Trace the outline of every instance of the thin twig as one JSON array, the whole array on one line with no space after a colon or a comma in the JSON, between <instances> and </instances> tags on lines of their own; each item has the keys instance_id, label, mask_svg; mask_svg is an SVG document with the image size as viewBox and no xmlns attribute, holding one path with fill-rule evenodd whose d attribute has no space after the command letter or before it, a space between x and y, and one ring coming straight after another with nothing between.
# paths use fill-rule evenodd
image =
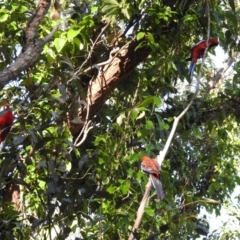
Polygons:
<instances>
[{"instance_id":1,"label":"thin twig","mask_svg":"<svg viewBox=\"0 0 240 240\"><path fill-rule=\"evenodd\" d=\"M84 132L83 136L80 142L76 143L75 142L75 147L77 147L81 145L85 140L90 130L93 129L93 126L89 127L89 126L91 123L91 121L88 121L86 125L85 124Z\"/></svg>"},{"instance_id":2,"label":"thin twig","mask_svg":"<svg viewBox=\"0 0 240 240\"><path fill-rule=\"evenodd\" d=\"M56 24L52 30L45 38L41 40L44 44L48 43L52 38L55 33L58 29L60 25L60 23Z\"/></svg>"},{"instance_id":3,"label":"thin twig","mask_svg":"<svg viewBox=\"0 0 240 240\"><path fill-rule=\"evenodd\" d=\"M94 127L89 125L93 122L90 119L89 121L90 104L91 97L89 96L91 95L90 91L88 91L87 100L87 109L86 118L83 126L81 131L76 139L74 143L74 147L77 147L81 145L85 140L89 132L89 131ZM89 89L91 89L92 81L92 79L89 83ZM69 153L73 150L72 146L69 151ZM83 136L80 142L79 141L79 140L82 135L83 133Z\"/></svg>"},{"instance_id":4,"label":"thin twig","mask_svg":"<svg viewBox=\"0 0 240 240\"><path fill-rule=\"evenodd\" d=\"M88 134L88 129L91 122L92 121L87 121L89 120L90 104L90 99L91 101L90 95L90 91L88 91L87 98L87 110L85 122L81 132L76 140L74 144L77 145L77 143L79 139L79 137L82 135L83 131L86 136L86 131ZM89 89L91 89L92 81L92 79L89 83ZM78 146L80 146L79 144Z\"/></svg>"}]
</instances>

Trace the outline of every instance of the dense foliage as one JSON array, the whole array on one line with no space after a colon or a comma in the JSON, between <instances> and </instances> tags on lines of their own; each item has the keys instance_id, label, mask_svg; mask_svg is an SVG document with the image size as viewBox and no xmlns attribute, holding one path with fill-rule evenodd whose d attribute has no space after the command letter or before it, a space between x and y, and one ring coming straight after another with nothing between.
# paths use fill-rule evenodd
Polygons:
<instances>
[{"instance_id":1,"label":"dense foliage","mask_svg":"<svg viewBox=\"0 0 240 240\"><path fill-rule=\"evenodd\" d=\"M192 94L187 61L190 47L210 33L210 37L219 37L220 45L229 56L223 69L217 69L210 57L217 49L210 51L203 67L199 94L187 114L181 119L162 168L162 180L166 198L160 202L155 201L155 195L150 197L136 239L193 239L208 234L209 224L206 218L199 219L198 215L204 207L208 213L214 212L219 216L224 203L228 207L230 214L238 225L239 198L234 207L230 203L230 197L236 186L240 184L239 171L239 148L240 90L238 53L240 46L238 39L239 29L239 14L238 1L228 0L209 1L209 13L206 1L186 0L149 0L135 1L130 0L74 1L54 1L42 21L37 27L37 36L29 41L27 29L35 16L34 11L51 1L33 1L17 0L1 2L0 17L0 74L6 72L9 79L1 83L0 104L10 103L16 119L1 154L1 232L0 239L67 239L72 236L82 239L127 239L131 231L148 178L140 169L140 160L143 155L155 157L163 147L169 135L174 117L178 115L190 101ZM50 33L56 24L60 25L50 40L45 42L41 51L31 52L32 59L27 66L7 72L9 68ZM210 239L237 239L240 235L240 228L229 228L227 223L222 229L211 234ZM99 89L93 83L103 75L110 78L110 91L103 83ZM119 57L121 64L104 67ZM195 74L199 73L200 65L198 63ZM91 85L94 94L90 94ZM207 25L210 18L210 29Z\"/></svg>"}]
</instances>

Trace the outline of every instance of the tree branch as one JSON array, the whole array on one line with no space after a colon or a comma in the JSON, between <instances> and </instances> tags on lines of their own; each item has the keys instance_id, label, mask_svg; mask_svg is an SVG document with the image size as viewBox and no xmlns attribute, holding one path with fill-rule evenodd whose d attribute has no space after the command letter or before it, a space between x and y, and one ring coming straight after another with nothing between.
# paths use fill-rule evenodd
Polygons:
<instances>
[{"instance_id":1,"label":"tree branch","mask_svg":"<svg viewBox=\"0 0 240 240\"><path fill-rule=\"evenodd\" d=\"M50 0L40 0L37 7L36 11L30 19L25 30L25 35L26 39L23 51L15 61L2 71L0 73L0 90L2 90L4 86L12 80L16 78L20 75L22 71L24 71L31 67L37 59L42 51L43 47L52 37L57 30L58 25L54 27L53 31L47 36L44 39L40 40L37 39L37 31L38 27L41 23L44 17L47 13L50 6L51 2Z\"/></svg>"},{"instance_id":2,"label":"tree branch","mask_svg":"<svg viewBox=\"0 0 240 240\"><path fill-rule=\"evenodd\" d=\"M128 240L132 240L134 239L134 235L137 231L137 230L139 227L142 217L144 213L144 211L148 198L150 194L151 186L152 186L150 178L149 178L148 182L146 186L144 195L141 202L137 213L137 217L134 224L133 228L129 237Z\"/></svg>"}]
</instances>

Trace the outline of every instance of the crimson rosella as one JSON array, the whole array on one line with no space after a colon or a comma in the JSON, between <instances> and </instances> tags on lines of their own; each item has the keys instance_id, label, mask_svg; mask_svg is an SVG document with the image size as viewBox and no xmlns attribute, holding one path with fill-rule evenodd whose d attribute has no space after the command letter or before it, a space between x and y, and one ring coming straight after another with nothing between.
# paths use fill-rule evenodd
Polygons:
<instances>
[{"instance_id":1,"label":"crimson rosella","mask_svg":"<svg viewBox=\"0 0 240 240\"><path fill-rule=\"evenodd\" d=\"M191 57L185 60L191 60L191 63L189 69L189 73L191 77L194 71L195 66L198 59L203 57L205 50L207 46L207 41L205 40L201 40L200 42L195 45L190 49L191 53ZM218 45L219 43L218 39L214 38L210 38L208 41L208 50L209 50L213 47Z\"/></svg>"},{"instance_id":2,"label":"crimson rosella","mask_svg":"<svg viewBox=\"0 0 240 240\"><path fill-rule=\"evenodd\" d=\"M141 168L145 173L149 174L152 184L156 191L158 196L158 198L163 199L164 197L164 195L161 181L160 180L160 172L159 165L156 159L149 158L148 156L145 156L143 157L142 158Z\"/></svg>"},{"instance_id":3,"label":"crimson rosella","mask_svg":"<svg viewBox=\"0 0 240 240\"><path fill-rule=\"evenodd\" d=\"M0 143L2 143L6 138L9 132L11 127L14 120L14 117L12 112L9 106L9 104L4 104L4 109L1 113L0 111Z\"/></svg>"}]
</instances>

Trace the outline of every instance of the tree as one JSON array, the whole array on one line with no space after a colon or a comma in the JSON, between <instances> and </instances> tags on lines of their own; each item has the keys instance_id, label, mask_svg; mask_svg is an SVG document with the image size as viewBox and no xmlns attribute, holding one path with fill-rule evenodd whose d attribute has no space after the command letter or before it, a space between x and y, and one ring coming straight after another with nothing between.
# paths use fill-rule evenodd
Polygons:
<instances>
[{"instance_id":1,"label":"tree","mask_svg":"<svg viewBox=\"0 0 240 240\"><path fill-rule=\"evenodd\" d=\"M188 64L185 60L192 45L208 35L219 38L221 47L230 55L223 69L215 69L208 55L201 71L198 63L195 74L202 74L199 93L187 112L180 120L161 170L165 199L156 203L153 196L148 199L141 225L134 234L137 239L186 239L208 234L208 223L203 219L197 219L202 206L210 213L214 210L218 215L221 210L221 202L228 198L240 181L238 176L239 166L239 91L238 34L238 6L236 1L198 1L192 0L172 1L117 1L113 0L93 1L53 1L41 0L37 2L17 0L1 3L1 51L0 74L1 104L9 102L15 112L16 119L1 154L1 237L7 239L66 239L71 235L84 239L127 239L130 235L138 207L144 192L148 177L140 171L140 159L144 154L154 158L164 146L168 138L174 117L179 115L191 100L192 92L184 87L192 84L188 74ZM235 71L229 76L223 74L231 67Z\"/></svg>"}]
</instances>

